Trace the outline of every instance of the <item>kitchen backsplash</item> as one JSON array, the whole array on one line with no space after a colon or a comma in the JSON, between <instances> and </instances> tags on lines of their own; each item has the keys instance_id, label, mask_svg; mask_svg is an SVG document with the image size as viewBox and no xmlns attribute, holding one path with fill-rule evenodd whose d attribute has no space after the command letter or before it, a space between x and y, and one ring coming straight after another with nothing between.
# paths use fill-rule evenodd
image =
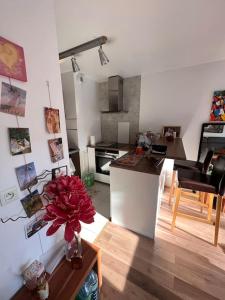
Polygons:
<instances>
[{"instance_id":1,"label":"kitchen backsplash","mask_svg":"<svg viewBox=\"0 0 225 300\"><path fill-rule=\"evenodd\" d=\"M118 122L129 122L130 126L129 133L130 143L134 143L136 139L136 135L139 131L139 123L140 101L141 76L134 76L136 77L124 78L123 81L123 98L125 105L125 109L129 111L125 113L124 112L114 113L101 113L101 128L102 140L106 142L117 142L118 138ZM103 82L99 84L99 92L100 110L102 111L106 110L107 105L108 101L108 82Z\"/></svg>"}]
</instances>

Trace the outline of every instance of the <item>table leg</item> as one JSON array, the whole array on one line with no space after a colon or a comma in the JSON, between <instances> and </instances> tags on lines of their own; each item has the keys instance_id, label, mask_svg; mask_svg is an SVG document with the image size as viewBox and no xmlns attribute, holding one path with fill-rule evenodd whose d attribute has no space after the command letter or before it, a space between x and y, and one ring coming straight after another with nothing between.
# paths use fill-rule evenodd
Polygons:
<instances>
[{"instance_id":1,"label":"table leg","mask_svg":"<svg viewBox=\"0 0 225 300\"><path fill-rule=\"evenodd\" d=\"M214 241L214 245L217 246L218 242L218 238L219 232L220 222L221 208L222 200L222 196L218 195L217 198L216 214L215 229Z\"/></svg>"},{"instance_id":2,"label":"table leg","mask_svg":"<svg viewBox=\"0 0 225 300\"><path fill-rule=\"evenodd\" d=\"M174 169L173 171L172 178L170 190L169 199L169 207L171 204L171 200L174 194L174 188L176 175L176 171Z\"/></svg>"},{"instance_id":3,"label":"table leg","mask_svg":"<svg viewBox=\"0 0 225 300\"><path fill-rule=\"evenodd\" d=\"M175 194L176 192L175 199L176 197L175 201L173 213L173 216L171 229L174 229L176 220L177 212L178 208L181 195L181 188L177 188Z\"/></svg>"}]
</instances>

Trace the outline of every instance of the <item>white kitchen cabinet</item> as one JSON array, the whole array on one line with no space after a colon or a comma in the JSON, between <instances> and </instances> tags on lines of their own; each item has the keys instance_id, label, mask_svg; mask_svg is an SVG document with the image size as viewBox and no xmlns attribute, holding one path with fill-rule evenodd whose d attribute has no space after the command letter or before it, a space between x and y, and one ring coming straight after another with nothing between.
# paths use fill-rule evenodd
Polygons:
<instances>
[{"instance_id":1,"label":"white kitchen cabinet","mask_svg":"<svg viewBox=\"0 0 225 300\"><path fill-rule=\"evenodd\" d=\"M62 83L63 91L63 97L64 103L65 115L67 120L76 120L76 107L75 92L74 81L73 72L69 72L61 74Z\"/></svg>"}]
</instances>

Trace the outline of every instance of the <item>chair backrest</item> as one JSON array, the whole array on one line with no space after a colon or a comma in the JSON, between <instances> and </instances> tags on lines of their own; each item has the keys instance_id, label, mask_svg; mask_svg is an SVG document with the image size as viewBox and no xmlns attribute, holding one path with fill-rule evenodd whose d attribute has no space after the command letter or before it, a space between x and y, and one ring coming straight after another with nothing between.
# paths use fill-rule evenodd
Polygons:
<instances>
[{"instance_id":1,"label":"chair backrest","mask_svg":"<svg viewBox=\"0 0 225 300\"><path fill-rule=\"evenodd\" d=\"M203 163L202 167L202 171L203 173L207 173L208 169L212 159L214 152L211 150L208 151Z\"/></svg>"},{"instance_id":2,"label":"chair backrest","mask_svg":"<svg viewBox=\"0 0 225 300\"><path fill-rule=\"evenodd\" d=\"M215 186L218 194L220 194L224 191L225 187L225 157L219 157L219 159L215 161L212 172L211 176L210 183Z\"/></svg>"}]
</instances>

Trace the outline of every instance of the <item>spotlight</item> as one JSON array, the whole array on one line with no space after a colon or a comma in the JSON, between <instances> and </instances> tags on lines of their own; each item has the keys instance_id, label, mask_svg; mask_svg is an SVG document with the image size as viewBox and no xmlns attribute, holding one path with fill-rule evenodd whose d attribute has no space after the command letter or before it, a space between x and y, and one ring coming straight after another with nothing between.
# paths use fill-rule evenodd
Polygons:
<instances>
[{"instance_id":1,"label":"spotlight","mask_svg":"<svg viewBox=\"0 0 225 300\"><path fill-rule=\"evenodd\" d=\"M71 58L72 68L74 73L81 71L80 70L80 68L77 62L76 63L76 58L74 56Z\"/></svg>"},{"instance_id":2,"label":"spotlight","mask_svg":"<svg viewBox=\"0 0 225 300\"><path fill-rule=\"evenodd\" d=\"M100 49L99 47L98 51L101 64L102 65L104 65L108 63L109 61L108 57L107 57L102 48L102 45L100 45Z\"/></svg>"}]
</instances>

